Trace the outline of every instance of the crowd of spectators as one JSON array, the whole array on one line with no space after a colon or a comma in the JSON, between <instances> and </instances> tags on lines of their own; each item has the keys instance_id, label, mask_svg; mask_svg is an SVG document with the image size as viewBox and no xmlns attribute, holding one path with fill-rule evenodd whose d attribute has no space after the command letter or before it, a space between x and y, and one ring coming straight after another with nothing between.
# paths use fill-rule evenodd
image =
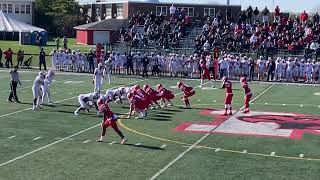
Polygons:
<instances>
[{"instance_id":1,"label":"crowd of spectators","mask_svg":"<svg viewBox=\"0 0 320 180\"><path fill-rule=\"evenodd\" d=\"M278 52L286 52L292 55L304 52L308 56L315 54L318 57L320 53L319 45L320 41L320 33L319 14L317 13L310 17L307 12L303 12L298 16L292 18L287 15L281 15L278 5L275 9L272 18L270 12L266 6L261 12L257 8L253 9L250 5L247 10L240 12L237 20L232 20L226 21L221 15L213 17L206 16L205 14L202 29L202 33L197 36L194 41L194 45L195 53L209 52L214 47L218 47L222 50L228 52L249 53L256 52L262 55L272 55Z\"/></svg>"},{"instance_id":2,"label":"crowd of spectators","mask_svg":"<svg viewBox=\"0 0 320 180\"><path fill-rule=\"evenodd\" d=\"M166 20L164 15L161 12L158 16L152 12L147 14L138 12L131 17L129 21L129 30L122 28L121 33L122 39L128 44L137 49L147 47L150 41L153 41L157 45L163 49L172 48L177 48L180 46L180 42L181 38L185 38L187 34L187 30L191 27L191 18L186 14L185 9L178 10L173 4L170 8L170 19ZM138 27L143 27L143 31L138 31Z\"/></svg>"}]
</instances>

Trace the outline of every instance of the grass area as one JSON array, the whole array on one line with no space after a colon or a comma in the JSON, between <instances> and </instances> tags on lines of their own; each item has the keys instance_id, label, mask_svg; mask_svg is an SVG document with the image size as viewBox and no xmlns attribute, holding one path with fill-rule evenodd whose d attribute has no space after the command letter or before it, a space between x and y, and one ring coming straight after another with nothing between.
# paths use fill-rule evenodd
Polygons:
<instances>
[{"instance_id":1,"label":"grass area","mask_svg":"<svg viewBox=\"0 0 320 180\"><path fill-rule=\"evenodd\" d=\"M95 142L100 132L99 123L102 117L97 117L94 110L89 113L82 113L75 118L73 111L78 107L77 94L90 92L93 88L91 81L91 76L72 74L57 74L51 90L53 99L56 103L35 112L30 111L32 99L31 87L36 72L21 72L23 86L19 88L20 99L24 104L15 104L6 102L8 94L8 84L0 83L0 106L3 107L0 116L0 179L42 179L148 179L158 172L206 134L202 132L175 131L181 124L190 123L198 125L211 125L220 121L215 130L181 158L157 177L159 179L291 179L318 179L320 160L318 140L320 130L317 118L320 114L319 107L319 97L313 94L320 91L318 86L301 86L295 85L255 83L250 84L254 97L260 96L254 100L252 106L252 112L248 116L254 116L256 112L263 112L266 120L269 114L274 112L283 113L295 113L299 118L303 114L312 116L300 119L292 119L290 115L274 118L272 122L247 123L248 135L240 135L236 133L225 133L217 131L225 126L227 131L233 128L233 118L226 118L214 114L215 110L223 109L224 89L196 89L196 95L190 99L194 109L184 109L178 94L173 102L175 106L162 109L150 110L145 120L127 119L122 119L120 128L129 139L128 145L119 145L120 140L112 129L108 129L106 142L100 144ZM180 93L177 89L173 88L178 80L166 78L158 79L145 79L130 77L114 77L112 85L104 84L104 89L138 83L142 85L147 83L154 86L160 82L176 94ZM234 83L234 110L242 108L243 92L238 83ZM118 104L111 102L110 106L114 112L120 115L128 112L128 103ZM286 134L291 129L303 134L301 138L275 137ZM274 129L274 137L257 135L254 133L269 133L268 129ZM7 73L0 71L0 77L3 82L9 81ZM195 80L189 80L185 83L195 87L200 83ZM242 117L243 113L237 112L234 117ZM211 114L200 113L209 109ZM240 125L235 130L242 130ZM216 87L221 84L216 82Z\"/></svg>"}]
</instances>

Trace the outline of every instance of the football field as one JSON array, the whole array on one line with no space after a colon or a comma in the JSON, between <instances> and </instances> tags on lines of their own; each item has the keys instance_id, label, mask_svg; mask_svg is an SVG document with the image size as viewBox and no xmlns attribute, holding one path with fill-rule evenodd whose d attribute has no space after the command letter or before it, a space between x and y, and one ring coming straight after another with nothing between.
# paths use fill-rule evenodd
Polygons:
<instances>
[{"instance_id":1,"label":"football field","mask_svg":"<svg viewBox=\"0 0 320 180\"><path fill-rule=\"evenodd\" d=\"M215 82L216 89L207 87L200 89L198 80L182 80L188 85L196 87L196 95L190 99L192 109L184 109L184 103L180 100L181 94L175 87L176 83L182 79L166 78L143 79L139 77L113 77L113 84L103 84L103 90L113 88L138 84L142 85L147 84L154 86L160 82L174 92L176 96L173 102L174 106L149 111L146 119L142 120L121 118L118 122L119 127L128 139L128 144L120 145L120 139L111 128L107 130L107 137L103 143L95 143L96 139L100 136L100 123L102 118L98 117L94 108L88 113L81 112L79 116L72 114L78 106L77 98L79 94L92 92L93 88L91 75L77 74L57 73L51 89L52 98L55 103L37 111L32 111L32 96L31 87L37 72L30 71L20 72L20 77L24 86L18 86L18 94L22 104L10 103L6 101L9 94L9 80L8 71L0 71L0 176L0 180L74 180L127 179L133 180L152 179L211 179L278 179L319 179L320 167L320 85L311 85L267 83L254 82L250 84L253 95L250 114L244 114L240 111L243 106L243 91L238 82L233 82L234 96L233 100L234 116L222 116L225 90L220 89L221 82ZM110 107L118 115L125 117L129 109L129 103L125 100L123 104L110 103Z\"/></svg>"}]
</instances>

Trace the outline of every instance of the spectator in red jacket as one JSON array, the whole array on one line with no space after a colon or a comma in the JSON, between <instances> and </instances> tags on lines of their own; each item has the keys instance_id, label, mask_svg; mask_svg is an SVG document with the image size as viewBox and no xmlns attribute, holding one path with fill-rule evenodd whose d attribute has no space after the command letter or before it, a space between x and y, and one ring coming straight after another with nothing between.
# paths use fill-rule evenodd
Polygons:
<instances>
[{"instance_id":1,"label":"spectator in red jacket","mask_svg":"<svg viewBox=\"0 0 320 180\"><path fill-rule=\"evenodd\" d=\"M9 49L8 47L8 50L4 52L6 61L5 64L6 67L9 68L9 64L10 64L10 68L14 67L13 66L12 60L13 56L13 52L10 47Z\"/></svg>"},{"instance_id":2,"label":"spectator in red jacket","mask_svg":"<svg viewBox=\"0 0 320 180\"><path fill-rule=\"evenodd\" d=\"M303 11L300 15L300 21L305 22L308 20L308 13L307 15L306 11Z\"/></svg>"},{"instance_id":3,"label":"spectator in red jacket","mask_svg":"<svg viewBox=\"0 0 320 180\"><path fill-rule=\"evenodd\" d=\"M274 19L278 24L280 21L280 10L279 6L276 6L274 14Z\"/></svg>"}]
</instances>

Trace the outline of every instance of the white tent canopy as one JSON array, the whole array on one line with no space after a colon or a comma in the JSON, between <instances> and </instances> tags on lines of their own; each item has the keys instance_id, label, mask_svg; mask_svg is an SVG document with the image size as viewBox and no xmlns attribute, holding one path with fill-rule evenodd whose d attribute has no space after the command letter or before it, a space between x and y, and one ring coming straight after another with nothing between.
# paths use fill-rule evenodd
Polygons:
<instances>
[{"instance_id":1,"label":"white tent canopy","mask_svg":"<svg viewBox=\"0 0 320 180\"><path fill-rule=\"evenodd\" d=\"M39 31L37 32L45 31L44 29L36 27L31 25L17 20L7 16L0 10L0 32L30 32Z\"/></svg>"}]
</instances>

